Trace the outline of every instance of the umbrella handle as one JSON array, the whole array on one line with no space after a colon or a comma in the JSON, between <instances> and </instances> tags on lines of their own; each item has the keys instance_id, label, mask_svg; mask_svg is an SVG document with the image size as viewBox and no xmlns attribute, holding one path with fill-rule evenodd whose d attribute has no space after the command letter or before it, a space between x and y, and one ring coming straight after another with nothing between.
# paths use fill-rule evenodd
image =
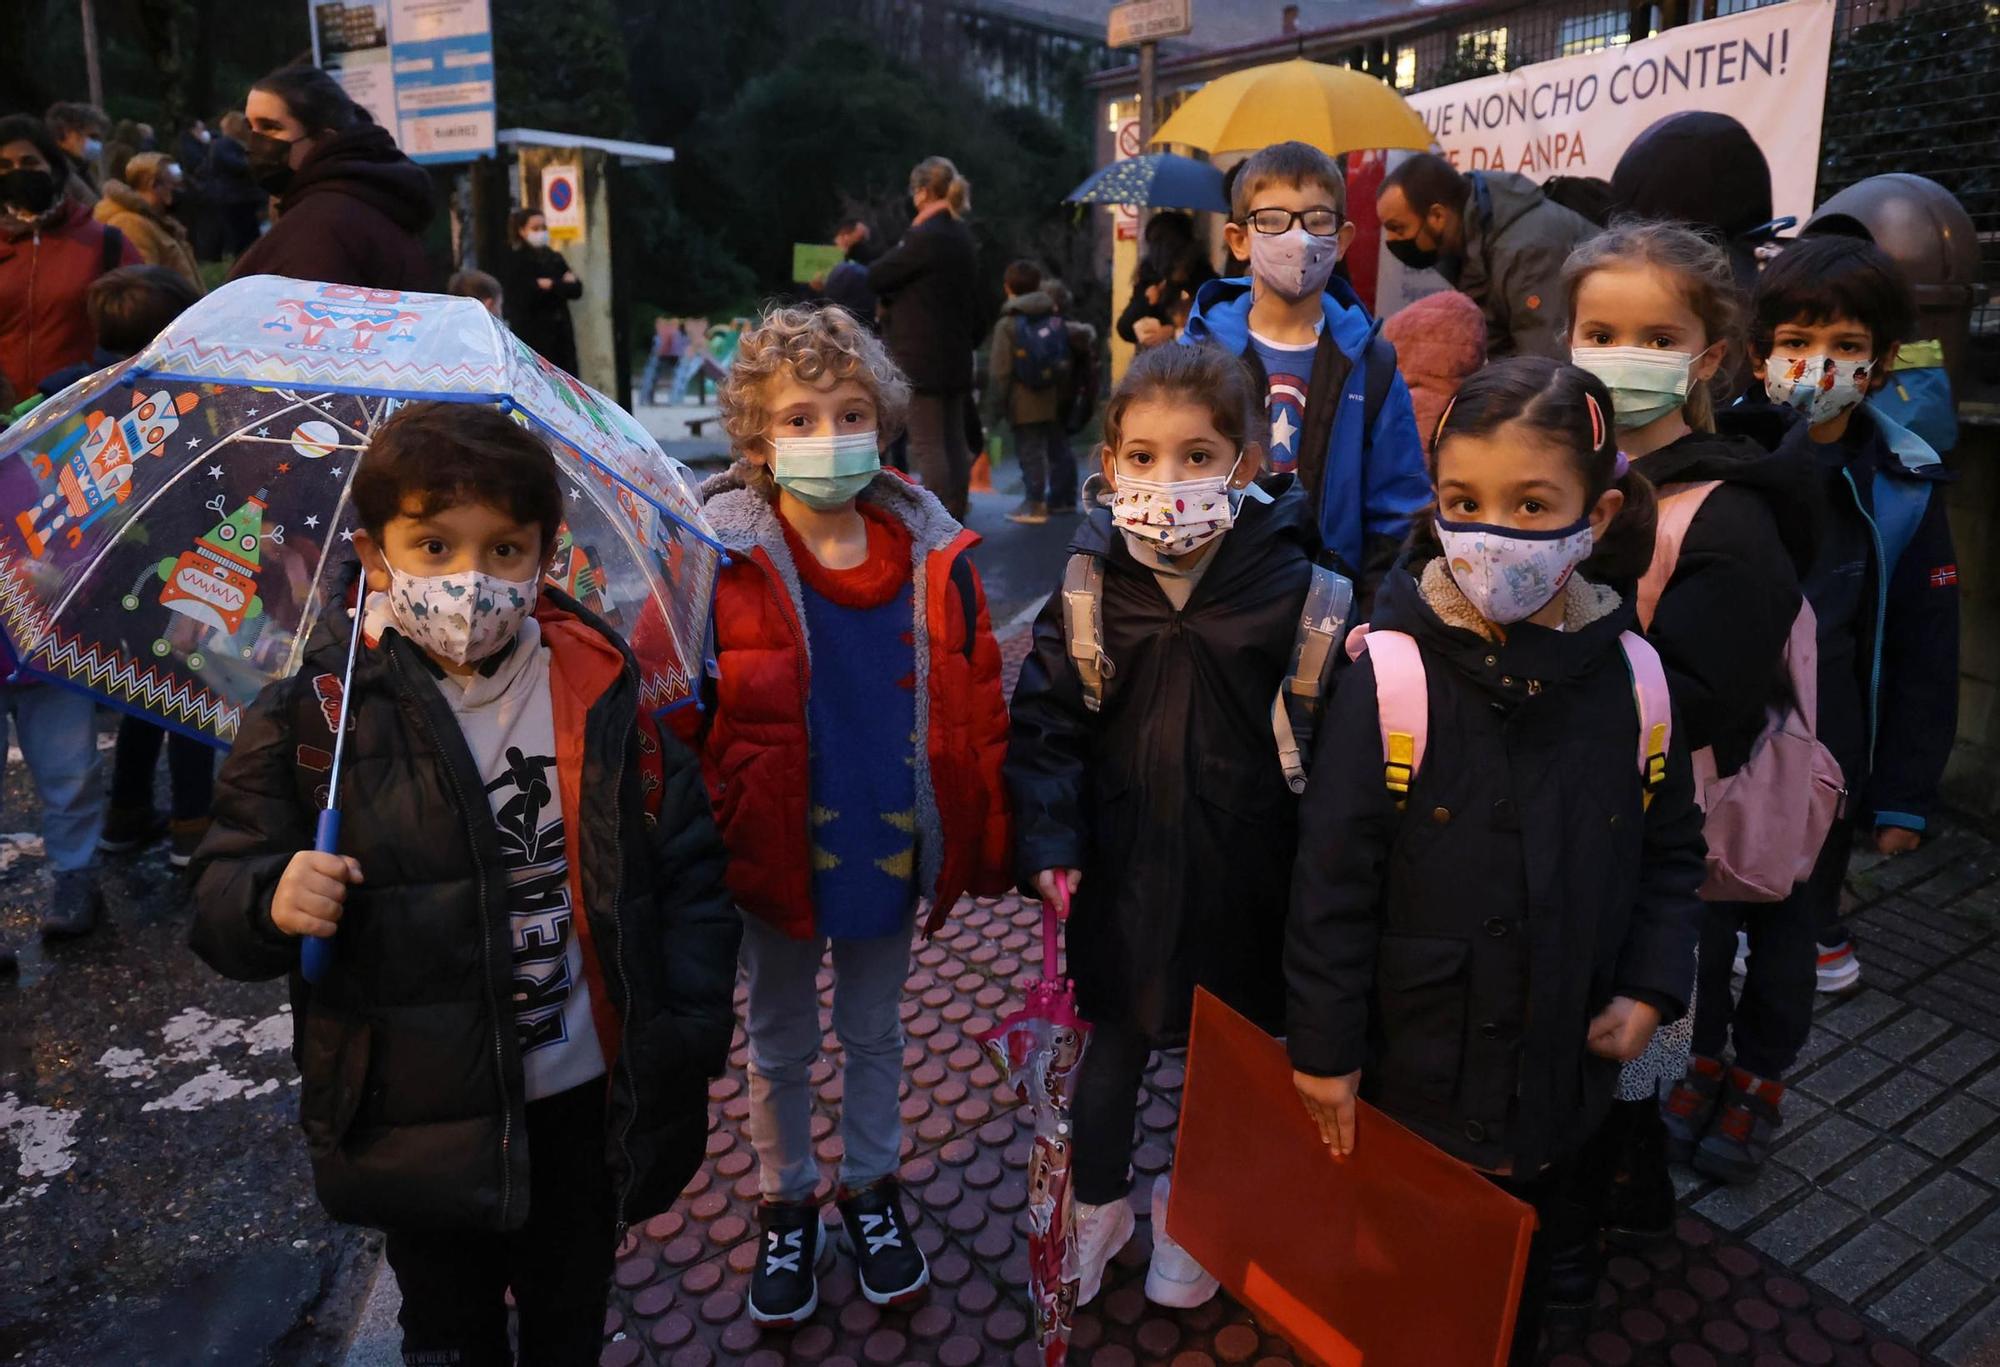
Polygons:
<instances>
[{"instance_id":1,"label":"umbrella handle","mask_svg":"<svg viewBox=\"0 0 2000 1367\"><path fill-rule=\"evenodd\" d=\"M1056 905L1045 899L1042 906L1043 926L1043 978L1052 982L1058 978L1058 904L1062 919L1066 920L1070 911L1070 893L1067 873L1059 873L1055 881Z\"/></svg>"},{"instance_id":2,"label":"umbrella handle","mask_svg":"<svg viewBox=\"0 0 2000 1367\"><path fill-rule=\"evenodd\" d=\"M308 983L316 984L321 981L332 964L333 955L331 937L316 937L308 936L301 941L301 974ZM337 853L340 824L340 811L330 807L319 813L314 851L322 853Z\"/></svg>"}]
</instances>

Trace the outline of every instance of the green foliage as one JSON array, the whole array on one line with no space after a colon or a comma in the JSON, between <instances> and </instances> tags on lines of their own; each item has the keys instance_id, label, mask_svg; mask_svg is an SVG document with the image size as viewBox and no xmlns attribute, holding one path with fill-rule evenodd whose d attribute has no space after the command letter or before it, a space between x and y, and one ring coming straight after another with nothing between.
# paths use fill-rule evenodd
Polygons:
<instances>
[{"instance_id":1,"label":"green foliage","mask_svg":"<svg viewBox=\"0 0 2000 1367\"><path fill-rule=\"evenodd\" d=\"M1498 74L1507 68L1493 39L1465 35L1460 37L1454 50L1427 81L1427 89Z\"/></svg>"},{"instance_id":2,"label":"green foliage","mask_svg":"<svg viewBox=\"0 0 2000 1367\"><path fill-rule=\"evenodd\" d=\"M561 0L553 5L499 2L491 5L500 125L585 133L597 137L624 138L632 136L634 122L625 49L608 0Z\"/></svg>"}]
</instances>

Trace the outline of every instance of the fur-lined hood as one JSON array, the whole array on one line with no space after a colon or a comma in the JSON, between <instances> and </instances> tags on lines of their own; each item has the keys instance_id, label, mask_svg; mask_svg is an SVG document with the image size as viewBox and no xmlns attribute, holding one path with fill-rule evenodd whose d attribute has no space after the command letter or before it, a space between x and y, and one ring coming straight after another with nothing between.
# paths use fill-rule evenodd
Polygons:
<instances>
[{"instance_id":1,"label":"fur-lined hood","mask_svg":"<svg viewBox=\"0 0 2000 1367\"><path fill-rule=\"evenodd\" d=\"M1442 555L1425 564L1418 586L1425 602L1442 623L1497 642L1506 639L1503 631L1480 615L1458 585ZM1572 575L1563 587L1564 609L1563 632L1573 633L1614 613L1623 601L1615 589Z\"/></svg>"}]
</instances>

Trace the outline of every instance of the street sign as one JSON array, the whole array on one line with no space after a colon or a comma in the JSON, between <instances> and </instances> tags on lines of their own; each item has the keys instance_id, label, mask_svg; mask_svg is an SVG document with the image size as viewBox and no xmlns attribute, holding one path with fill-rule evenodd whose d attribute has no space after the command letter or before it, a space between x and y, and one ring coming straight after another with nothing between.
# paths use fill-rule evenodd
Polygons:
<instances>
[{"instance_id":1,"label":"street sign","mask_svg":"<svg viewBox=\"0 0 2000 1367\"><path fill-rule=\"evenodd\" d=\"M1110 10L1107 32L1107 44L1113 48L1127 47L1188 34L1191 30L1191 0L1132 0L1128 3L1114 5Z\"/></svg>"},{"instance_id":2,"label":"street sign","mask_svg":"<svg viewBox=\"0 0 2000 1367\"><path fill-rule=\"evenodd\" d=\"M583 180L580 163L551 163L543 168L541 176L542 203L541 209L550 231L551 241L558 243L580 240L585 232Z\"/></svg>"},{"instance_id":3,"label":"street sign","mask_svg":"<svg viewBox=\"0 0 2000 1367\"><path fill-rule=\"evenodd\" d=\"M1114 160L1123 160L1138 155L1142 150L1138 120L1136 116L1123 119L1119 124L1116 136ZM1137 206L1130 204L1113 205L1114 238L1120 241L1136 241L1139 236L1139 215Z\"/></svg>"}]
</instances>

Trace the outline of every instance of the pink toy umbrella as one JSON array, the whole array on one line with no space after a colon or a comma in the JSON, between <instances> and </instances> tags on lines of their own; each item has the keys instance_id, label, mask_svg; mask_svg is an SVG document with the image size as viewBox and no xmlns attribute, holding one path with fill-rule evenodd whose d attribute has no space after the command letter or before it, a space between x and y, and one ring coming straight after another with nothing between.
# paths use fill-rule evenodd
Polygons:
<instances>
[{"instance_id":1,"label":"pink toy umbrella","mask_svg":"<svg viewBox=\"0 0 2000 1367\"><path fill-rule=\"evenodd\" d=\"M1078 1287L1071 1184L1072 1098L1089 1028L1075 1013L1073 984L1059 976L1057 908L1043 902L1043 976L1028 987L1024 1006L979 1040L1008 1078L1006 1085L1030 1108L1035 1122L1035 1139L1029 1166L1029 1287L1043 1367L1059 1367L1067 1352ZM1069 915L1067 877L1058 891L1063 919Z\"/></svg>"}]
</instances>

